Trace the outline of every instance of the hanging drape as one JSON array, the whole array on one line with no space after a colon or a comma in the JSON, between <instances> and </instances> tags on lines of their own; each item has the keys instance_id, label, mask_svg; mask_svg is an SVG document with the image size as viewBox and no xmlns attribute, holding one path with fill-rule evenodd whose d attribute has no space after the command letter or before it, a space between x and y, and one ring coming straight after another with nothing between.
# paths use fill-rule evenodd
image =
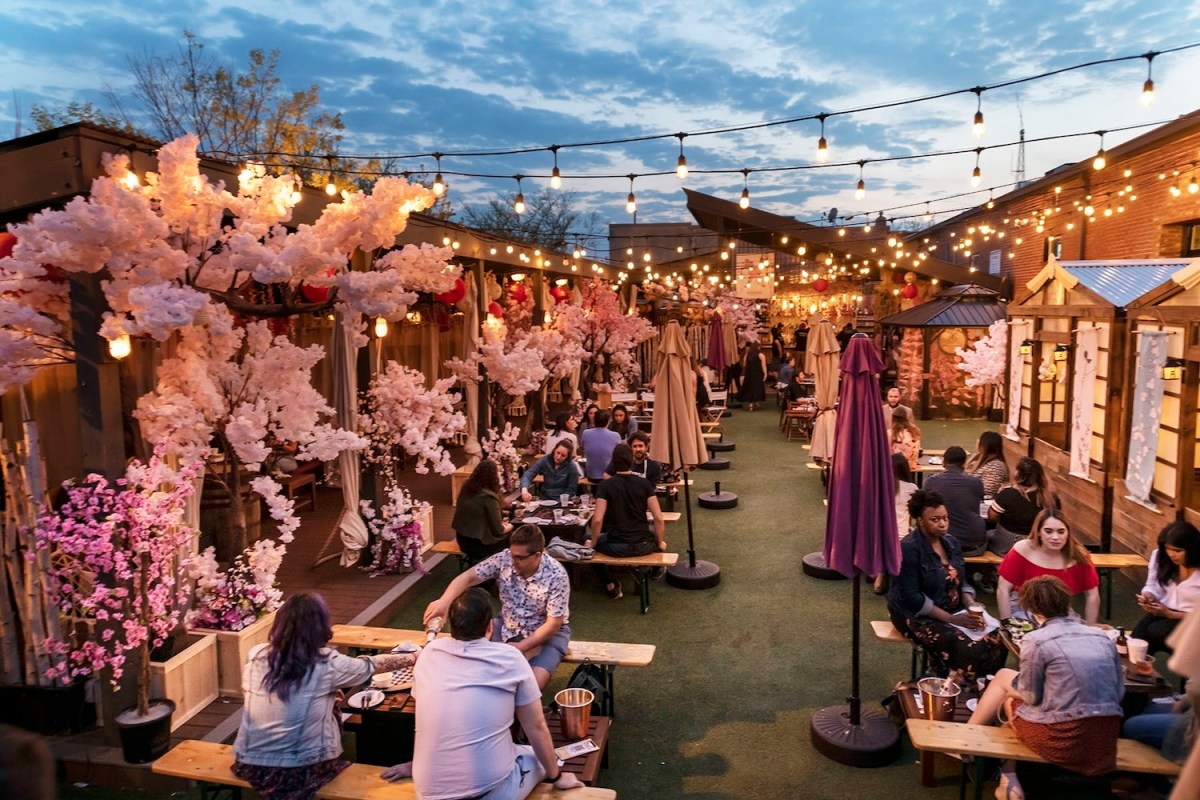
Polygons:
<instances>
[{"instance_id":1,"label":"hanging drape","mask_svg":"<svg viewBox=\"0 0 1200 800\"><path fill-rule=\"evenodd\" d=\"M1071 423L1071 441L1069 474L1089 480L1090 455L1093 429L1094 394L1098 354L1099 329L1094 327L1079 328L1076 335Z\"/></svg>"},{"instance_id":2,"label":"hanging drape","mask_svg":"<svg viewBox=\"0 0 1200 800\"><path fill-rule=\"evenodd\" d=\"M1161 371L1167 357L1167 331L1138 331L1139 337L1134 386L1128 459L1125 479L1129 499L1151 507L1150 498L1155 469L1163 393L1163 382Z\"/></svg>"},{"instance_id":3,"label":"hanging drape","mask_svg":"<svg viewBox=\"0 0 1200 800\"><path fill-rule=\"evenodd\" d=\"M1030 321L1025 320L1010 322L1009 339L1010 348L1009 357L1007 420L1005 428L1005 436L1012 441L1019 441L1019 432L1022 384L1025 358L1020 351L1022 343L1030 337L1031 331Z\"/></svg>"},{"instance_id":4,"label":"hanging drape","mask_svg":"<svg viewBox=\"0 0 1200 800\"><path fill-rule=\"evenodd\" d=\"M466 359L475 348L475 340L480 334L480 314L479 291L474 272L467 272L464 277L467 289L464 298L456 305L463 313L463 329L457 352L460 358ZM468 438L464 448L470 458L469 464L473 464L480 460L482 452L479 443L479 384L473 381L463 381L464 412L467 420L466 432Z\"/></svg>"},{"instance_id":5,"label":"hanging drape","mask_svg":"<svg viewBox=\"0 0 1200 800\"><path fill-rule=\"evenodd\" d=\"M343 498L343 510L336 523L344 547L340 562L343 567L356 566L362 551L368 544L368 529L359 512L359 503L361 495L361 460L358 452L344 451L338 455ZM334 403L336 420L339 427L349 430L356 429L357 405L357 348L353 343L339 314L333 326L330 344L330 361L334 379ZM359 323L357 319L350 322L353 327Z\"/></svg>"}]
</instances>

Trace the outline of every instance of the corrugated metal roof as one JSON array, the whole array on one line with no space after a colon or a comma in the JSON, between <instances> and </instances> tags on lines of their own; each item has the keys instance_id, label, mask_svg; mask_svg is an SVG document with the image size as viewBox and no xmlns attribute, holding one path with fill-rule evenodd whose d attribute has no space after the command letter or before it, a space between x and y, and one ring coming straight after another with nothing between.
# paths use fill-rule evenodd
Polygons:
<instances>
[{"instance_id":1,"label":"corrugated metal roof","mask_svg":"<svg viewBox=\"0 0 1200 800\"><path fill-rule=\"evenodd\" d=\"M1061 267L1086 287L1117 307L1123 307L1142 295L1169 280L1172 274L1190 263L1189 259L1129 259L1125 260L1058 261Z\"/></svg>"},{"instance_id":2,"label":"corrugated metal roof","mask_svg":"<svg viewBox=\"0 0 1200 800\"><path fill-rule=\"evenodd\" d=\"M878 320L879 324L906 327L969 327L986 328L996 321L1006 319L1006 306L997 300L994 291L990 297L971 294L964 296L952 296L943 292L926 302L914 307Z\"/></svg>"}]
</instances>

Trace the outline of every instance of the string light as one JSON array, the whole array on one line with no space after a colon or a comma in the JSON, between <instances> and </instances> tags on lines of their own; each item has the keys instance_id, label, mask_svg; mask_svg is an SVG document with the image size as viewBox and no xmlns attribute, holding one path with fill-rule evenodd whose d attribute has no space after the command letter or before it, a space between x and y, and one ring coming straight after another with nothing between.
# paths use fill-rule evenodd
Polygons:
<instances>
[{"instance_id":1,"label":"string light","mask_svg":"<svg viewBox=\"0 0 1200 800\"><path fill-rule=\"evenodd\" d=\"M1093 168L1098 171L1103 169L1106 165L1106 155L1104 147L1104 139L1105 131L1099 131L1097 132L1100 137L1100 147L1092 163Z\"/></svg>"},{"instance_id":2,"label":"string light","mask_svg":"<svg viewBox=\"0 0 1200 800\"><path fill-rule=\"evenodd\" d=\"M327 182L325 188L326 194L331 197L337 194L337 187L333 178L333 165L334 155L326 155L325 157L328 165L327 176Z\"/></svg>"},{"instance_id":3,"label":"string light","mask_svg":"<svg viewBox=\"0 0 1200 800\"><path fill-rule=\"evenodd\" d=\"M442 153L433 153L437 164L436 173L432 189L436 196L441 197L445 192L445 185L442 174L440 160L441 162Z\"/></svg>"},{"instance_id":4,"label":"string light","mask_svg":"<svg viewBox=\"0 0 1200 800\"><path fill-rule=\"evenodd\" d=\"M863 178L863 169L865 166L866 161L861 159L858 163L860 170L860 176L856 186L855 195L854 194L856 200L862 200L865 196L865 182Z\"/></svg>"},{"instance_id":5,"label":"string light","mask_svg":"<svg viewBox=\"0 0 1200 800\"><path fill-rule=\"evenodd\" d=\"M984 116L981 107L981 102L983 87L978 86L971 90L977 95L977 110L974 116L972 128L972 134L974 138L979 139L983 138L985 131Z\"/></svg>"},{"instance_id":6,"label":"string light","mask_svg":"<svg viewBox=\"0 0 1200 800\"><path fill-rule=\"evenodd\" d=\"M676 175L680 180L686 179L689 173L686 157L683 151L683 140L689 134L682 132L675 134L679 141L680 152L677 160Z\"/></svg>"},{"instance_id":7,"label":"string light","mask_svg":"<svg viewBox=\"0 0 1200 800\"><path fill-rule=\"evenodd\" d=\"M829 157L828 145L825 135L825 122L828 115L823 112L816 116L820 123L820 136L817 147L816 156L817 162L823 164L827 162Z\"/></svg>"},{"instance_id":8,"label":"string light","mask_svg":"<svg viewBox=\"0 0 1200 800\"><path fill-rule=\"evenodd\" d=\"M1144 108L1148 108L1153 104L1155 99L1154 84L1152 77L1152 63L1154 58L1157 53L1153 52L1148 52L1143 56L1147 61L1147 77L1143 85L1140 100L1141 104Z\"/></svg>"},{"instance_id":9,"label":"string light","mask_svg":"<svg viewBox=\"0 0 1200 800\"><path fill-rule=\"evenodd\" d=\"M551 188L556 189L560 189L562 185L561 175L557 160L557 154L559 149L559 145L553 145L549 148L552 153L554 161L550 181Z\"/></svg>"},{"instance_id":10,"label":"string light","mask_svg":"<svg viewBox=\"0 0 1200 800\"><path fill-rule=\"evenodd\" d=\"M748 176L751 170L744 168L742 172L744 179L744 185L739 202L739 205L742 210L749 208L750 204L750 194L748 188Z\"/></svg>"},{"instance_id":11,"label":"string light","mask_svg":"<svg viewBox=\"0 0 1200 800\"><path fill-rule=\"evenodd\" d=\"M129 356L131 352L131 339L128 334L123 333L117 337L108 341L108 350L110 355L115 359L120 360Z\"/></svg>"},{"instance_id":12,"label":"string light","mask_svg":"<svg viewBox=\"0 0 1200 800\"><path fill-rule=\"evenodd\" d=\"M518 191L514 203L513 209L515 214L520 215L524 213L526 209L526 205L521 187L521 183L523 179L524 175L517 175L513 177L517 181Z\"/></svg>"},{"instance_id":13,"label":"string light","mask_svg":"<svg viewBox=\"0 0 1200 800\"><path fill-rule=\"evenodd\" d=\"M388 333L388 320L381 316L376 318L374 325L374 331L377 338L381 339L386 337Z\"/></svg>"},{"instance_id":14,"label":"string light","mask_svg":"<svg viewBox=\"0 0 1200 800\"><path fill-rule=\"evenodd\" d=\"M634 181L637 176L634 174L628 174L628 178L630 182L630 191L627 198L626 209L627 213L632 214L636 214L637 209L636 198L633 189L633 185Z\"/></svg>"},{"instance_id":15,"label":"string light","mask_svg":"<svg viewBox=\"0 0 1200 800\"><path fill-rule=\"evenodd\" d=\"M983 148L975 148L976 160L970 182L972 187L978 187L981 182L980 158Z\"/></svg>"}]
</instances>

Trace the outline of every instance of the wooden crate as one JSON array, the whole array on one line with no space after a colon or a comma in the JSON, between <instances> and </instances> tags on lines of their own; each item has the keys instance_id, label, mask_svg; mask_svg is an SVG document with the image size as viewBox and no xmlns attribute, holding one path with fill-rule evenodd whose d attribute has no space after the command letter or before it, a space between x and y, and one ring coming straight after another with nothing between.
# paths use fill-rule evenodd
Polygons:
<instances>
[{"instance_id":1,"label":"wooden crate","mask_svg":"<svg viewBox=\"0 0 1200 800\"><path fill-rule=\"evenodd\" d=\"M151 697L165 697L175 702L176 709L172 719L172 731L177 729L219 696L217 641L213 634L190 634L177 645L177 652L165 662L151 662Z\"/></svg>"},{"instance_id":2,"label":"wooden crate","mask_svg":"<svg viewBox=\"0 0 1200 800\"><path fill-rule=\"evenodd\" d=\"M242 697L242 674L250 650L257 645L267 642L277 612L271 612L241 631L223 631L201 628L192 628L192 632L202 635L211 635L216 638L217 648L219 692L223 697Z\"/></svg>"},{"instance_id":3,"label":"wooden crate","mask_svg":"<svg viewBox=\"0 0 1200 800\"><path fill-rule=\"evenodd\" d=\"M430 550L434 544L435 534L433 514L433 509L431 505L426 512L416 518L420 525L424 543L421 549L421 553L424 554Z\"/></svg>"}]
</instances>

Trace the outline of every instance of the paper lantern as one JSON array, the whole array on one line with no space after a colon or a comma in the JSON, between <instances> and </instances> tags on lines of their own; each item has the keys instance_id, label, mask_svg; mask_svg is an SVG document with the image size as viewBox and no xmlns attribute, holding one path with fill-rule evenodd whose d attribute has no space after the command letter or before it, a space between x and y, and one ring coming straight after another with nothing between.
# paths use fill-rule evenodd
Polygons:
<instances>
[{"instance_id":1,"label":"paper lantern","mask_svg":"<svg viewBox=\"0 0 1200 800\"><path fill-rule=\"evenodd\" d=\"M307 302L314 303L323 303L327 301L332 287L328 286L314 286L302 283L299 286L301 294ZM337 271L331 268L322 273L328 277L333 277Z\"/></svg>"},{"instance_id":2,"label":"paper lantern","mask_svg":"<svg viewBox=\"0 0 1200 800\"><path fill-rule=\"evenodd\" d=\"M0 259L9 257L12 255L17 239L13 234L6 232L0 232Z\"/></svg>"},{"instance_id":3,"label":"paper lantern","mask_svg":"<svg viewBox=\"0 0 1200 800\"><path fill-rule=\"evenodd\" d=\"M528 296L528 292L526 287L523 282L512 282L509 287L509 295L516 304L521 304L525 303Z\"/></svg>"},{"instance_id":4,"label":"paper lantern","mask_svg":"<svg viewBox=\"0 0 1200 800\"><path fill-rule=\"evenodd\" d=\"M487 310L489 315L498 319L503 317L504 313L504 308L497 302L493 301L488 306Z\"/></svg>"},{"instance_id":5,"label":"paper lantern","mask_svg":"<svg viewBox=\"0 0 1200 800\"><path fill-rule=\"evenodd\" d=\"M823 278L819 278L813 282L813 288L820 293L824 293L829 287L829 281Z\"/></svg>"},{"instance_id":6,"label":"paper lantern","mask_svg":"<svg viewBox=\"0 0 1200 800\"><path fill-rule=\"evenodd\" d=\"M901 295L907 299L912 299L916 297L918 293L917 287L913 284L909 283L904 286L901 290Z\"/></svg>"},{"instance_id":7,"label":"paper lantern","mask_svg":"<svg viewBox=\"0 0 1200 800\"><path fill-rule=\"evenodd\" d=\"M436 301L449 305L453 305L463 300L466 294L466 283L461 277L455 279L454 285L450 290L434 295Z\"/></svg>"}]
</instances>

